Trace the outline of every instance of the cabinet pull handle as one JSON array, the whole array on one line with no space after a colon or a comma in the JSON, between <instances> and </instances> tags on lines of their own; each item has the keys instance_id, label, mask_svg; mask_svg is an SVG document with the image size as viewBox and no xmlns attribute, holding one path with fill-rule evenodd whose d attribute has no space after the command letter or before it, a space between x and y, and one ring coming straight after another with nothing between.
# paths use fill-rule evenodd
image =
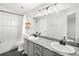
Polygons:
<instances>
[{"instance_id":1,"label":"cabinet pull handle","mask_svg":"<svg viewBox=\"0 0 79 59\"><path fill-rule=\"evenodd\" d=\"M37 53L35 53L36 56L41 56Z\"/></svg>"}]
</instances>

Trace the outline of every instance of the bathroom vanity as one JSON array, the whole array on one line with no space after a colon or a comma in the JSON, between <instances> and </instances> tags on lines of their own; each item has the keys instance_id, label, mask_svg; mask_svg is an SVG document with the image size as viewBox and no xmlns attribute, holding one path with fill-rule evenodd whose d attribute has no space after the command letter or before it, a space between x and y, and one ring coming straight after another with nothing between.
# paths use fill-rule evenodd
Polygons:
<instances>
[{"instance_id":1,"label":"bathroom vanity","mask_svg":"<svg viewBox=\"0 0 79 59\"><path fill-rule=\"evenodd\" d=\"M27 42L27 53L25 53L29 56L61 56L61 55L57 53L46 48L41 45L38 44L25 38L25 42ZM26 50L26 49L25 48L25 50Z\"/></svg>"},{"instance_id":2,"label":"bathroom vanity","mask_svg":"<svg viewBox=\"0 0 79 59\"><path fill-rule=\"evenodd\" d=\"M24 43L25 41L24 45L24 49L26 54L30 56L61 56L59 55L66 56L79 56L79 45L77 46L76 46L75 42L76 44L78 41L78 45L79 43L79 30L78 32L79 28L79 8L76 7L72 8L72 7L66 10L64 10L60 12L52 14L45 16L38 17L34 16L32 21L35 21L31 24L33 24L31 29L27 30L29 29L26 29L27 33L31 34L37 32L41 32L42 34L46 34L47 37L51 37L53 39L51 40L47 38L43 38L39 37L37 40L35 39L30 38L32 39L27 38L27 37L25 34L23 38L24 38ZM62 50L66 53L61 52L53 48L54 46L52 48L51 43L56 42L58 41L54 41L53 38L59 39L63 39L64 35L66 38L68 42L69 40L68 44L66 41L67 45L68 45L74 48L74 50L72 48L68 51L64 51L66 50L64 49L66 48L62 48L62 45L60 49L59 45L57 46L56 44L57 48L58 49ZM68 53L71 51L71 50L75 51L73 50L77 51L74 53ZM74 43L73 43L69 41L74 41ZM74 46L71 46L72 43ZM30 31L33 30L32 32ZM67 54L66 52L67 52L68 52Z\"/></svg>"},{"instance_id":3,"label":"bathroom vanity","mask_svg":"<svg viewBox=\"0 0 79 59\"><path fill-rule=\"evenodd\" d=\"M25 36L27 35L24 35L24 43L25 41L24 46L25 53L29 56L70 56L79 55L77 52L78 52L78 51L72 54L73 53L65 53L55 50L57 49L52 48L50 44L53 42L58 42L56 41L55 41L44 38L39 37L39 38L35 40L33 39L29 39ZM73 48L74 48L74 47L73 46Z\"/></svg>"},{"instance_id":4,"label":"bathroom vanity","mask_svg":"<svg viewBox=\"0 0 79 59\"><path fill-rule=\"evenodd\" d=\"M79 55L79 48L75 47L75 46L71 46L67 44L69 46L61 46L60 44L56 45L56 46L51 46L51 42L52 43L56 42L57 43L57 41L52 40L55 39L53 38L55 34L55 36L59 35L57 36L61 35L59 33L63 31L59 31L58 28L59 27L60 28L59 24L61 23L54 24L56 23L52 23L54 21L54 18L52 22L52 19L51 22L48 23L51 23L51 24L47 24L50 25L48 26L49 30L48 33L48 35L47 36L52 38L53 39L51 40L47 38L38 37L38 39L27 38L26 34L25 36L24 34L24 43L25 41L24 45L24 49L27 55L30 56L74 56ZM65 19L67 23L68 24L64 24L67 25L67 30L66 35L67 33L67 39L71 39L69 40L76 42L79 41L77 39L78 35L76 38L76 34L78 34L76 30L77 25L76 27L76 21L78 21L76 18L77 13L75 12L71 12L73 13L70 13L67 15L66 16L67 19ZM60 14L59 15L58 14L59 18L55 20L58 20L55 22L57 22L60 17ZM52 26L49 28L49 26L52 24L53 25L56 25L54 26L56 27ZM52 29L57 31L54 31L52 32L51 28ZM62 16L60 20L62 21L62 19L63 21ZM70 50L66 49L69 47ZM38 32L40 31L35 30ZM66 53L61 52L63 51ZM39 27L34 27L37 28ZM64 35L63 33L62 36ZM73 44L75 45L75 43ZM56 47L56 49L54 48ZM59 43L59 40L58 42ZM58 51L59 50L61 51Z\"/></svg>"}]
</instances>

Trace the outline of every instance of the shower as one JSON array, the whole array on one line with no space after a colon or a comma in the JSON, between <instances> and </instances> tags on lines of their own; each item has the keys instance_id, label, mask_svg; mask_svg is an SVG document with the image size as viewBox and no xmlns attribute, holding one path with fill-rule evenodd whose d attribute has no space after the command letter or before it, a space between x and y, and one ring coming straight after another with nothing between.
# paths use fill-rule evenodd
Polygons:
<instances>
[{"instance_id":1,"label":"shower","mask_svg":"<svg viewBox=\"0 0 79 59\"><path fill-rule=\"evenodd\" d=\"M16 48L16 42L20 40L21 38L21 34L22 30L21 32L22 28L22 23L23 19L22 21L23 17L23 16L18 15L5 12L0 11L0 54L1 54L10 50Z\"/></svg>"}]
</instances>

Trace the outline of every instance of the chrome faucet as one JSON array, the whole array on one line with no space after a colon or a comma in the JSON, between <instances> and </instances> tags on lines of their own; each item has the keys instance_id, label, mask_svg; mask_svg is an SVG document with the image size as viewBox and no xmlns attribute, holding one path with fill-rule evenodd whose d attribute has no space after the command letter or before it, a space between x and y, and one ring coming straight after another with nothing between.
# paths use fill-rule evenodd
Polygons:
<instances>
[{"instance_id":1,"label":"chrome faucet","mask_svg":"<svg viewBox=\"0 0 79 59\"><path fill-rule=\"evenodd\" d=\"M63 41L67 40L66 39L64 35Z\"/></svg>"},{"instance_id":2,"label":"chrome faucet","mask_svg":"<svg viewBox=\"0 0 79 59\"><path fill-rule=\"evenodd\" d=\"M65 40L66 40L64 35L63 41L62 39L59 43L63 45L67 44L65 42Z\"/></svg>"}]
</instances>

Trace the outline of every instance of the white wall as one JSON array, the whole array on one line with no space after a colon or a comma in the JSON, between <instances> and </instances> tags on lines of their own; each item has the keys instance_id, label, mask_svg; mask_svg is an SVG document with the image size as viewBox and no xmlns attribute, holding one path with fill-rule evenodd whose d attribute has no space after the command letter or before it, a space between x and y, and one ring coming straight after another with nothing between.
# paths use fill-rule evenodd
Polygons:
<instances>
[{"instance_id":1,"label":"white wall","mask_svg":"<svg viewBox=\"0 0 79 59\"><path fill-rule=\"evenodd\" d=\"M15 15L7 13L1 12L0 13L0 41L5 41L14 40L18 41L16 40L21 39L21 34L22 30L21 32L22 28L22 16ZM8 11L11 12L15 12L5 7L0 5L0 10Z\"/></svg>"}]
</instances>

